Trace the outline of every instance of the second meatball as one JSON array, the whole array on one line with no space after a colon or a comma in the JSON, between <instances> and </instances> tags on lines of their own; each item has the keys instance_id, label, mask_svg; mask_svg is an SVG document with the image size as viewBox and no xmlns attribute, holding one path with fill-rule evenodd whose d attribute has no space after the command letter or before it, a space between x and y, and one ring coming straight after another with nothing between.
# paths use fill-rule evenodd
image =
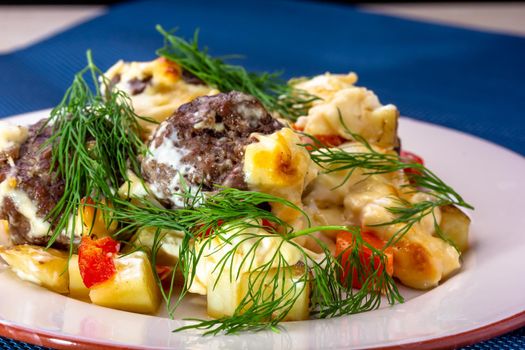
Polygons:
<instances>
[{"instance_id":1,"label":"second meatball","mask_svg":"<svg viewBox=\"0 0 525 350\"><path fill-rule=\"evenodd\" d=\"M250 137L252 133L270 134L284 127L281 123L272 117L255 97L234 91L210 96L200 97L182 106L169 118L161 124L155 132L149 144L149 152L142 161L143 176L156 196L174 207L180 207L185 204L180 195L185 182L191 189L202 185L202 190L209 191L216 185L245 189L244 175L242 171L243 166L244 148L256 140Z\"/></svg>"}]
</instances>

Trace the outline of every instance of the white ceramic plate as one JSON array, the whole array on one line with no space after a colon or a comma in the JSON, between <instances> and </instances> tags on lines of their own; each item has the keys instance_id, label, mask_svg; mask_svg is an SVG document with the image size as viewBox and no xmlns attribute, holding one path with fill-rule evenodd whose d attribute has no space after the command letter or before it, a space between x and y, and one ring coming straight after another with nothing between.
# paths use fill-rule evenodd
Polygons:
<instances>
[{"instance_id":1,"label":"white ceramic plate","mask_svg":"<svg viewBox=\"0 0 525 350\"><path fill-rule=\"evenodd\" d=\"M404 148L415 152L425 158L426 164L461 193L477 209L471 214L471 248L464 256L463 269L438 287L425 293L403 290L408 299L405 303L362 314L332 319L287 323L281 333L264 332L234 336L201 337L197 331L172 333L183 321L118 311L89 304L56 294L17 279L7 270L0 272L0 335L54 347L77 346L84 349L87 345L99 348L122 346L146 348L210 349L308 349L370 348L405 346L418 349L460 345L491 337L525 324L525 226L525 161L523 157L491 143L456 131L402 117L400 128ZM181 318L198 314L204 316L203 300L197 297L188 300L176 315ZM48 110L10 118L13 122L28 123L47 116Z\"/></svg>"}]
</instances>

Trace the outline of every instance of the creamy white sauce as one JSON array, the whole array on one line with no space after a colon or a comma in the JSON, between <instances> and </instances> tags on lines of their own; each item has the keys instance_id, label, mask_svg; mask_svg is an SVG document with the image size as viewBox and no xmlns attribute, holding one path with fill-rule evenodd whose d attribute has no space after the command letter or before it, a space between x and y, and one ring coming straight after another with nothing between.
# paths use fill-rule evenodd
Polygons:
<instances>
[{"instance_id":1,"label":"creamy white sauce","mask_svg":"<svg viewBox=\"0 0 525 350\"><path fill-rule=\"evenodd\" d=\"M266 114L266 113L264 109L254 106L246 104L240 104L235 106L236 112L241 115L250 122L250 125L254 125L253 124L257 125L260 119L261 120Z\"/></svg>"},{"instance_id":2,"label":"creamy white sauce","mask_svg":"<svg viewBox=\"0 0 525 350\"><path fill-rule=\"evenodd\" d=\"M9 184L10 179L9 178L0 183L0 203L2 203L5 198L10 198L19 211L30 223L30 229L27 236L38 238L46 236L50 228L50 224L42 218L37 215L37 207L24 191L17 189Z\"/></svg>"},{"instance_id":3,"label":"creamy white sauce","mask_svg":"<svg viewBox=\"0 0 525 350\"><path fill-rule=\"evenodd\" d=\"M28 136L28 131L27 127L21 126L17 126L5 121L0 121L0 153L9 151L15 148L19 148L21 144L25 142Z\"/></svg>"},{"instance_id":4,"label":"creamy white sauce","mask_svg":"<svg viewBox=\"0 0 525 350\"><path fill-rule=\"evenodd\" d=\"M133 253L126 255L114 260L115 262L115 266L118 272L118 276L119 280L124 281L128 281L139 280L143 278L144 263L147 258L144 252L138 251Z\"/></svg>"},{"instance_id":5,"label":"creamy white sauce","mask_svg":"<svg viewBox=\"0 0 525 350\"><path fill-rule=\"evenodd\" d=\"M178 174L171 179L168 186L169 192L174 194L169 199L177 206L184 206L183 198L176 193L181 193L181 188L185 185L190 192L197 192L198 187L187 182L184 183L180 180L186 175L190 175L195 173L196 169L193 165L182 162L182 158L186 156L190 151L175 146L175 142L178 142L178 137L176 132L172 132L169 138L166 138L157 148L153 145L150 147L151 157L156 160L159 164L163 164L176 170ZM154 183L150 183L150 189L157 198L166 199L160 188ZM161 133L165 129L166 125L161 125L157 135Z\"/></svg>"}]
</instances>

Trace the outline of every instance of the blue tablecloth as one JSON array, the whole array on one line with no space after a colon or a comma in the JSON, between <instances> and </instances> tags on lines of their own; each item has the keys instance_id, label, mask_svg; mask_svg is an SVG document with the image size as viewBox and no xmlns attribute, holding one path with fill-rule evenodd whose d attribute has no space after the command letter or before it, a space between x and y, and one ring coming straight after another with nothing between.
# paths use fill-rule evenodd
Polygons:
<instances>
[{"instance_id":1,"label":"blue tablecloth","mask_svg":"<svg viewBox=\"0 0 525 350\"><path fill-rule=\"evenodd\" d=\"M201 42L209 46L213 55L240 53L247 58L241 63L251 70L267 71L284 70L286 77L318 74L325 71L340 72L356 71L360 77L359 83L374 90L384 103L395 103L404 115L461 130L492 141L525 155L525 44L525 38L473 31L367 13L351 6L328 3L300 1L207 1L139 1L112 7L105 14L35 45L0 57L0 117L51 107L59 101L75 72L85 65L85 50L91 47L97 64L105 70L118 59L147 61L162 44L161 36L153 29L157 23L167 28L179 27L179 35L190 37L196 27L200 28ZM474 348L516 348L524 345L523 330L474 346ZM1 346L15 346L1 339Z\"/></svg>"},{"instance_id":2,"label":"blue tablecloth","mask_svg":"<svg viewBox=\"0 0 525 350\"><path fill-rule=\"evenodd\" d=\"M167 28L180 27L179 33L189 37L198 26L201 30L201 40L216 54L240 53L247 56L243 64L251 70L285 70L285 76L314 75L325 71L340 72L355 71L359 73L361 84L374 90L384 102L396 104L404 115L465 131L505 146L525 155L525 113L522 107L525 102L525 38L471 31L366 13L350 6L318 2L266 1L244 2L240 1L210 1L143 1L113 7L104 15L28 48L0 57L0 117L52 106L58 101L71 80L72 74L85 64L85 49L92 48L98 66L106 69L118 59L137 60L151 59L163 41L153 28L158 22Z\"/></svg>"}]
</instances>

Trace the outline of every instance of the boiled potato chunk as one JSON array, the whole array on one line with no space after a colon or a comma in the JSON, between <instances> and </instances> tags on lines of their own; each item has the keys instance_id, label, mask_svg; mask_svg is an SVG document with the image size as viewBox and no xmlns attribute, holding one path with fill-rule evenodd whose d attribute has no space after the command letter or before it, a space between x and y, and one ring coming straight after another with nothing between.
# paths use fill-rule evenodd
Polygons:
<instances>
[{"instance_id":1,"label":"boiled potato chunk","mask_svg":"<svg viewBox=\"0 0 525 350\"><path fill-rule=\"evenodd\" d=\"M157 234L158 229L154 227L143 227L136 232L131 241L132 244L127 247L124 251L125 252L131 251L137 247L144 248L151 251L155 241L155 234L159 235L157 239L161 240L161 243L158 248L156 258L156 264L160 265L171 266L175 265L178 261L179 257L179 251L184 235L182 232L172 230L160 229Z\"/></svg>"},{"instance_id":2,"label":"boiled potato chunk","mask_svg":"<svg viewBox=\"0 0 525 350\"><path fill-rule=\"evenodd\" d=\"M110 212L104 209L95 207L99 204L103 206L107 205L109 208L113 208L110 202L108 205L104 199L98 204L91 197L87 197L82 200L83 205L79 207L78 211L83 225L83 235L93 235L97 238L101 238L110 236L117 230L118 226L117 221L111 220Z\"/></svg>"},{"instance_id":3,"label":"boiled potato chunk","mask_svg":"<svg viewBox=\"0 0 525 350\"><path fill-rule=\"evenodd\" d=\"M78 261L78 255L74 254L69 261L69 265L68 269L69 275L69 288L70 296L79 299L89 299L89 289L85 285L82 279L79 268Z\"/></svg>"},{"instance_id":4,"label":"boiled potato chunk","mask_svg":"<svg viewBox=\"0 0 525 350\"><path fill-rule=\"evenodd\" d=\"M469 217L459 209L452 205L440 207L441 213L441 218L440 227L443 235L452 241L456 246L462 252L468 249L468 236L470 223L471 221Z\"/></svg>"},{"instance_id":5,"label":"boiled potato chunk","mask_svg":"<svg viewBox=\"0 0 525 350\"><path fill-rule=\"evenodd\" d=\"M118 195L123 199L131 199L131 202L136 205L141 206L141 198L147 199L148 202L153 204L161 209L163 207L155 198L151 193L147 185L134 173L130 169L127 172L127 181L120 187L118 191Z\"/></svg>"},{"instance_id":6,"label":"boiled potato chunk","mask_svg":"<svg viewBox=\"0 0 525 350\"><path fill-rule=\"evenodd\" d=\"M94 304L127 311L143 313L152 313L157 310L161 300L160 292L155 280L151 266L147 256L144 252L138 251L115 259L116 274L113 278L90 288L89 297Z\"/></svg>"},{"instance_id":7,"label":"boiled potato chunk","mask_svg":"<svg viewBox=\"0 0 525 350\"><path fill-rule=\"evenodd\" d=\"M285 300L297 298L292 307L283 320L285 321L304 320L309 318L310 288L309 278L305 282L305 270L304 265L297 265L280 269L272 268L264 278L253 273L246 272L236 280L234 276L231 280L228 271L224 271L216 285L215 284L216 280L212 279L208 284L207 297L208 314L216 318L233 315L242 300L249 292L250 283L253 291L261 291L261 295L264 301L271 301L272 295L278 298L290 291ZM277 280L277 286L273 285L275 280ZM281 271L279 275L276 274Z\"/></svg>"},{"instance_id":8,"label":"boiled potato chunk","mask_svg":"<svg viewBox=\"0 0 525 350\"><path fill-rule=\"evenodd\" d=\"M442 278L442 274L438 258L434 257L432 253L425 245L420 242L411 242L410 240L404 239L397 243L394 249L394 276L398 278L403 284L415 289L428 289L436 286Z\"/></svg>"},{"instance_id":9,"label":"boiled potato chunk","mask_svg":"<svg viewBox=\"0 0 525 350\"><path fill-rule=\"evenodd\" d=\"M67 270L68 262L68 254L51 248L47 249L43 247L30 245L18 245L11 248L0 247L0 255L10 266L13 272L17 274L21 279L35 283L53 291L64 294L68 293L69 278Z\"/></svg>"},{"instance_id":10,"label":"boiled potato chunk","mask_svg":"<svg viewBox=\"0 0 525 350\"><path fill-rule=\"evenodd\" d=\"M242 299L241 284L240 280L234 280L230 281L229 274L226 272L218 279L211 278L207 286L207 309L208 315L215 318L219 318L223 316L229 316L233 315L237 307Z\"/></svg>"},{"instance_id":11,"label":"boiled potato chunk","mask_svg":"<svg viewBox=\"0 0 525 350\"><path fill-rule=\"evenodd\" d=\"M256 135L257 141L246 146L243 170L247 184L251 188L261 192L274 195L285 199L301 207L301 197L305 186L315 177L316 173L313 169L313 163L305 147L299 146L302 142L297 134L287 127L270 135ZM291 224L302 216L300 212L281 203L271 203L272 212L281 219Z\"/></svg>"},{"instance_id":12,"label":"boiled potato chunk","mask_svg":"<svg viewBox=\"0 0 525 350\"><path fill-rule=\"evenodd\" d=\"M437 286L439 282L460 268L459 253L451 245L439 238L425 234L425 232L413 231L407 233L404 238L394 245L394 277L397 277L404 285L418 289L428 289Z\"/></svg>"}]
</instances>

